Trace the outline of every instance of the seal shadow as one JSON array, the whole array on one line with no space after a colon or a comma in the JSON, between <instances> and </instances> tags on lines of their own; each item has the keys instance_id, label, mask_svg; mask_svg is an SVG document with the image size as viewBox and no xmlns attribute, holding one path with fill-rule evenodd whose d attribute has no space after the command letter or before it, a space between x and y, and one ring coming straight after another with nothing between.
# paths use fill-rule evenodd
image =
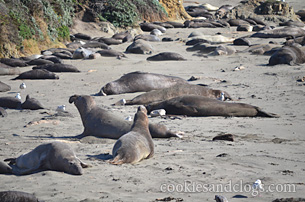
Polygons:
<instances>
[{"instance_id":1,"label":"seal shadow","mask_svg":"<svg viewBox=\"0 0 305 202\"><path fill-rule=\"evenodd\" d=\"M99 160L103 160L104 161L109 160L113 158L113 156L108 153L101 153L103 154L93 155L85 155L89 158L93 158Z\"/></svg>"}]
</instances>

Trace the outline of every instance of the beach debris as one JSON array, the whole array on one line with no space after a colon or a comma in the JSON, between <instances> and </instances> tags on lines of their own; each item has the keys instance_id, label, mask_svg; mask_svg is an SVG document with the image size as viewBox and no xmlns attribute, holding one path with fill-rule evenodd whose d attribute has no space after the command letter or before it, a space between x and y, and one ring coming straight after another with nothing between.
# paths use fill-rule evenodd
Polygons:
<instances>
[{"instance_id":1,"label":"beach debris","mask_svg":"<svg viewBox=\"0 0 305 202\"><path fill-rule=\"evenodd\" d=\"M17 93L17 95L15 97L20 100L21 100L21 96L20 93Z\"/></svg>"},{"instance_id":2,"label":"beach debris","mask_svg":"<svg viewBox=\"0 0 305 202\"><path fill-rule=\"evenodd\" d=\"M215 195L215 198L216 202L228 202L227 198L223 196L219 195Z\"/></svg>"},{"instance_id":3,"label":"beach debris","mask_svg":"<svg viewBox=\"0 0 305 202\"><path fill-rule=\"evenodd\" d=\"M31 121L26 125L23 127L27 127L35 125L45 124L50 123L54 125L57 125L61 122L58 120L41 120L37 121Z\"/></svg>"},{"instance_id":4,"label":"beach debris","mask_svg":"<svg viewBox=\"0 0 305 202\"><path fill-rule=\"evenodd\" d=\"M222 153L216 156L217 157L225 157L229 155L226 153Z\"/></svg>"},{"instance_id":5,"label":"beach debris","mask_svg":"<svg viewBox=\"0 0 305 202\"><path fill-rule=\"evenodd\" d=\"M155 110L151 111L150 115L152 116L150 117L164 116L166 115L166 111L163 109L157 109L159 110Z\"/></svg>"},{"instance_id":6,"label":"beach debris","mask_svg":"<svg viewBox=\"0 0 305 202\"><path fill-rule=\"evenodd\" d=\"M19 87L21 88L19 89L25 89L26 88L26 84L25 83L21 83Z\"/></svg>"},{"instance_id":7,"label":"beach debris","mask_svg":"<svg viewBox=\"0 0 305 202\"><path fill-rule=\"evenodd\" d=\"M222 91L220 97L216 98L218 99L216 100L225 101L226 98L225 97L224 91L223 93Z\"/></svg>"},{"instance_id":8,"label":"beach debris","mask_svg":"<svg viewBox=\"0 0 305 202\"><path fill-rule=\"evenodd\" d=\"M66 111L66 106L64 105L59 105L56 110L58 112L62 112Z\"/></svg>"},{"instance_id":9,"label":"beach debris","mask_svg":"<svg viewBox=\"0 0 305 202\"><path fill-rule=\"evenodd\" d=\"M1 107L0 108L0 117L6 117L7 115L7 113L5 109Z\"/></svg>"},{"instance_id":10,"label":"beach debris","mask_svg":"<svg viewBox=\"0 0 305 202\"><path fill-rule=\"evenodd\" d=\"M233 135L231 134L222 134L224 135L219 135L215 136L212 140L214 141L221 140L230 141L234 141Z\"/></svg>"},{"instance_id":11,"label":"beach debris","mask_svg":"<svg viewBox=\"0 0 305 202\"><path fill-rule=\"evenodd\" d=\"M157 201L177 201L175 202L185 201L181 198L167 197L163 198L158 198L154 200Z\"/></svg>"}]
</instances>

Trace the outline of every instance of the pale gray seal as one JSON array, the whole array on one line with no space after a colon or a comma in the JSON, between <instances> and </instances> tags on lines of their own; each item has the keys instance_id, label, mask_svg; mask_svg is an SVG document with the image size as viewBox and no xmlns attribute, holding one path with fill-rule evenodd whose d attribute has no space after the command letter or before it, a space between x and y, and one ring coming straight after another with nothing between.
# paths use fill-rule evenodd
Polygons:
<instances>
[{"instance_id":1,"label":"pale gray seal","mask_svg":"<svg viewBox=\"0 0 305 202\"><path fill-rule=\"evenodd\" d=\"M251 36L251 37L266 38L278 38L293 37L297 37L304 36L305 34L305 30L299 27L282 27L284 28L279 28L270 30L266 30L260 31L252 35Z\"/></svg>"},{"instance_id":2,"label":"pale gray seal","mask_svg":"<svg viewBox=\"0 0 305 202\"><path fill-rule=\"evenodd\" d=\"M163 52L158 54L147 58L148 61L184 61L186 60L183 56L178 53L172 52Z\"/></svg>"},{"instance_id":3,"label":"pale gray seal","mask_svg":"<svg viewBox=\"0 0 305 202\"><path fill-rule=\"evenodd\" d=\"M152 47L147 41L140 39L135 41L132 44L127 47L125 52L127 53L142 54L151 54L153 52L153 48Z\"/></svg>"},{"instance_id":4,"label":"pale gray seal","mask_svg":"<svg viewBox=\"0 0 305 202\"><path fill-rule=\"evenodd\" d=\"M59 77L52 72L49 71L45 69L36 69L28 71L22 73L17 77L11 80L24 79L59 79Z\"/></svg>"},{"instance_id":5,"label":"pale gray seal","mask_svg":"<svg viewBox=\"0 0 305 202\"><path fill-rule=\"evenodd\" d=\"M0 92L4 92L12 90L10 89L12 88L8 85L0 81Z\"/></svg>"},{"instance_id":6,"label":"pale gray seal","mask_svg":"<svg viewBox=\"0 0 305 202\"><path fill-rule=\"evenodd\" d=\"M0 201L3 202L39 202L40 200L34 195L29 193L18 191L1 191L0 194Z\"/></svg>"},{"instance_id":7,"label":"pale gray seal","mask_svg":"<svg viewBox=\"0 0 305 202\"><path fill-rule=\"evenodd\" d=\"M93 97L85 95L74 95L69 98L69 103L74 103L78 110L80 114L84 128L83 133L78 137L89 136L94 136L98 137L116 139L120 138L124 134L130 131L132 124L130 121L127 121L114 115L110 112L97 106L93 98ZM164 125L158 124L149 124L149 129L151 134L153 138L159 138L180 137L179 133L175 133L167 129Z\"/></svg>"},{"instance_id":8,"label":"pale gray seal","mask_svg":"<svg viewBox=\"0 0 305 202\"><path fill-rule=\"evenodd\" d=\"M55 142L45 143L38 146L33 150L18 157L19 158L12 158L4 160L9 161L12 166L12 174L22 175L29 174L39 171L44 170L50 170L64 172L75 175L79 175L83 174L82 168L88 167L88 165L82 162L75 154L68 144L63 142L57 141L53 141Z\"/></svg>"},{"instance_id":9,"label":"pale gray seal","mask_svg":"<svg viewBox=\"0 0 305 202\"><path fill-rule=\"evenodd\" d=\"M131 163L133 164L138 162L144 159L152 158L154 154L154 144L151 135L149 131L149 123L147 115L147 109L143 106L139 106L134 118L134 122L131 128L131 131L125 134L118 139L114 146L112 151L113 159L110 163L115 164Z\"/></svg>"},{"instance_id":10,"label":"pale gray seal","mask_svg":"<svg viewBox=\"0 0 305 202\"><path fill-rule=\"evenodd\" d=\"M224 93L225 99L226 100L230 100L232 99L228 93L224 91L219 90L215 90L204 86L196 85L186 83L184 84L178 84L171 87L147 92L138 96L137 96L131 100L126 100L126 105L134 105L147 104L155 102L158 102L170 99L176 97L184 95L196 95L203 96L216 99L220 97L222 92Z\"/></svg>"},{"instance_id":11,"label":"pale gray seal","mask_svg":"<svg viewBox=\"0 0 305 202\"><path fill-rule=\"evenodd\" d=\"M12 67L2 63L0 63L0 75L19 75L20 73L20 69L17 67Z\"/></svg>"},{"instance_id":12,"label":"pale gray seal","mask_svg":"<svg viewBox=\"0 0 305 202\"><path fill-rule=\"evenodd\" d=\"M152 90L166 88L177 84L178 83L187 83L187 81L183 79L178 77L170 76L159 74L151 73L136 71L137 72L132 72L124 75L118 79L114 81L108 83L104 86L102 87L100 91L97 95L112 95L125 93L142 92L147 92Z\"/></svg>"},{"instance_id":13,"label":"pale gray seal","mask_svg":"<svg viewBox=\"0 0 305 202\"><path fill-rule=\"evenodd\" d=\"M257 107L247 104L241 103L233 103L225 102L214 99L201 96L193 95L188 95L184 96L180 96L165 101L152 103L146 106L149 113L154 110L159 109L165 109L167 114L177 115L198 116L216 116L233 117L231 116L238 117L268 117L272 118L274 117L278 117L278 115L270 113L266 113Z\"/></svg>"},{"instance_id":14,"label":"pale gray seal","mask_svg":"<svg viewBox=\"0 0 305 202\"><path fill-rule=\"evenodd\" d=\"M123 57L127 57L124 55L124 53L111 49L103 49L105 50L100 50L95 53L99 53L101 56L106 57L121 57L119 58Z\"/></svg>"},{"instance_id":15,"label":"pale gray seal","mask_svg":"<svg viewBox=\"0 0 305 202\"><path fill-rule=\"evenodd\" d=\"M305 63L305 52L299 48L295 46L284 46L273 54L270 58L269 60L269 64L267 65L271 65L271 66L279 64L286 64L293 65Z\"/></svg>"}]
</instances>

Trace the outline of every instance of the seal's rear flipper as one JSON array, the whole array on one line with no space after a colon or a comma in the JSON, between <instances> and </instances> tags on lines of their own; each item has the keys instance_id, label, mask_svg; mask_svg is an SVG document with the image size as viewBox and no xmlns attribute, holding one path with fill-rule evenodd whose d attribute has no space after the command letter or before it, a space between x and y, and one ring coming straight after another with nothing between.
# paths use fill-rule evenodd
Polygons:
<instances>
[{"instance_id":1,"label":"seal's rear flipper","mask_svg":"<svg viewBox=\"0 0 305 202\"><path fill-rule=\"evenodd\" d=\"M16 158L9 158L4 160L6 162L10 161L9 162L8 164L12 164L10 165L16 164Z\"/></svg>"},{"instance_id":2,"label":"seal's rear flipper","mask_svg":"<svg viewBox=\"0 0 305 202\"><path fill-rule=\"evenodd\" d=\"M256 108L257 112L257 116L256 114L257 117L262 117L275 118L279 118L280 116L276 114L272 113L268 113L263 111L259 108Z\"/></svg>"}]
</instances>

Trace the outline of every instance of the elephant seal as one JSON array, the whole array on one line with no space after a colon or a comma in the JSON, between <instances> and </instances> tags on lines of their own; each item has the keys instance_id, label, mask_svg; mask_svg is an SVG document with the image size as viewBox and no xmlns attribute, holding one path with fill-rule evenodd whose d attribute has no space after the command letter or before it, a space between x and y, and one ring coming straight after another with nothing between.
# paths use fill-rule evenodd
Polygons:
<instances>
[{"instance_id":1,"label":"elephant seal","mask_svg":"<svg viewBox=\"0 0 305 202\"><path fill-rule=\"evenodd\" d=\"M185 61L186 59L178 53L170 52L163 52L158 54L147 58L148 61Z\"/></svg>"},{"instance_id":2,"label":"elephant seal","mask_svg":"<svg viewBox=\"0 0 305 202\"><path fill-rule=\"evenodd\" d=\"M90 41L81 46L84 48L97 48L106 49L110 49L110 47L106 44L102 42L94 41Z\"/></svg>"},{"instance_id":3,"label":"elephant seal","mask_svg":"<svg viewBox=\"0 0 305 202\"><path fill-rule=\"evenodd\" d=\"M26 61L20 59L12 58L0 58L0 62L12 67L23 67L28 66Z\"/></svg>"},{"instance_id":4,"label":"elephant seal","mask_svg":"<svg viewBox=\"0 0 305 202\"><path fill-rule=\"evenodd\" d=\"M159 74L151 73L136 71L137 72L132 72L124 75L118 79L114 81L108 83L104 86L102 87L100 91L97 95L113 95L125 93L142 92L147 92L152 90L166 88L177 84L178 83L187 83L187 81L183 79L178 77L170 76Z\"/></svg>"},{"instance_id":5,"label":"elephant seal","mask_svg":"<svg viewBox=\"0 0 305 202\"><path fill-rule=\"evenodd\" d=\"M22 109L28 109L33 110L44 109L44 108L40 102L36 99L34 98L30 98L30 97L28 94L26 97L26 101L21 105Z\"/></svg>"},{"instance_id":6,"label":"elephant seal","mask_svg":"<svg viewBox=\"0 0 305 202\"><path fill-rule=\"evenodd\" d=\"M45 69L36 69L28 71L22 73L17 77L11 80L24 79L59 79L59 77L52 72L49 71Z\"/></svg>"},{"instance_id":7,"label":"elephant seal","mask_svg":"<svg viewBox=\"0 0 305 202\"><path fill-rule=\"evenodd\" d=\"M42 65L53 64L55 63L50 60L38 58L39 59L34 59L27 62L27 64L31 66L32 65Z\"/></svg>"},{"instance_id":8,"label":"elephant seal","mask_svg":"<svg viewBox=\"0 0 305 202\"><path fill-rule=\"evenodd\" d=\"M15 97L0 97L0 107L14 109L20 109L21 107L21 103L20 99L19 99Z\"/></svg>"},{"instance_id":9,"label":"elephant seal","mask_svg":"<svg viewBox=\"0 0 305 202\"><path fill-rule=\"evenodd\" d=\"M1 191L0 194L0 201L3 202L39 202L40 200L34 195L29 193L18 191Z\"/></svg>"},{"instance_id":10,"label":"elephant seal","mask_svg":"<svg viewBox=\"0 0 305 202\"><path fill-rule=\"evenodd\" d=\"M232 99L228 93L220 90L215 90L204 86L196 85L186 83L184 84L178 84L171 87L147 92L136 97L131 100L126 100L126 105L134 105L147 104L155 102L158 102L170 99L176 97L186 95L194 95L203 96L216 99L220 97L222 92L224 93L225 99L226 100L232 100Z\"/></svg>"},{"instance_id":11,"label":"elephant seal","mask_svg":"<svg viewBox=\"0 0 305 202\"><path fill-rule=\"evenodd\" d=\"M295 46L284 46L273 54L271 56L269 60L269 65L271 66L279 64L286 64L293 65L305 63L305 52L299 48Z\"/></svg>"},{"instance_id":12,"label":"elephant seal","mask_svg":"<svg viewBox=\"0 0 305 202\"><path fill-rule=\"evenodd\" d=\"M0 92L4 92L12 90L10 89L12 88L8 85L0 81Z\"/></svg>"},{"instance_id":13,"label":"elephant seal","mask_svg":"<svg viewBox=\"0 0 305 202\"><path fill-rule=\"evenodd\" d=\"M119 58L124 57L126 57L123 53L112 49L107 49L103 50L100 50L95 53L99 53L101 56L106 57L121 57Z\"/></svg>"},{"instance_id":14,"label":"elephant seal","mask_svg":"<svg viewBox=\"0 0 305 202\"><path fill-rule=\"evenodd\" d=\"M74 103L78 110L80 114L84 128L84 130L80 137L87 136L93 136L105 138L118 139L123 135L130 131L132 124L131 122L117 117L110 112L101 108L97 106L93 98L93 97L85 95L74 95L69 98L69 103ZM149 129L151 134L153 138L159 138L180 137L179 134L168 130L164 125L158 124L149 124Z\"/></svg>"},{"instance_id":15,"label":"elephant seal","mask_svg":"<svg viewBox=\"0 0 305 202\"><path fill-rule=\"evenodd\" d=\"M12 173L12 169L9 165L2 161L0 161L0 174L11 174ZM0 198L1 200L1 196Z\"/></svg>"},{"instance_id":16,"label":"elephant seal","mask_svg":"<svg viewBox=\"0 0 305 202\"><path fill-rule=\"evenodd\" d=\"M63 142L57 141L53 141L55 142L45 143L38 146L33 150L27 153L23 154L17 158L12 158L4 160L9 161L12 166L12 173L17 175L21 175L30 174L38 171L45 170L50 170L64 172L69 174L78 175L84 174L82 168L88 167L88 165L82 162L75 154L68 144Z\"/></svg>"},{"instance_id":17,"label":"elephant seal","mask_svg":"<svg viewBox=\"0 0 305 202\"><path fill-rule=\"evenodd\" d=\"M135 41L132 44L127 47L125 52L127 53L142 54L151 54L153 52L153 48L152 47L147 41L140 39Z\"/></svg>"},{"instance_id":18,"label":"elephant seal","mask_svg":"<svg viewBox=\"0 0 305 202\"><path fill-rule=\"evenodd\" d=\"M122 44L122 40L120 40L113 38L106 38L102 37L98 39L98 42L100 42L104 43L109 46L110 45L117 45Z\"/></svg>"},{"instance_id":19,"label":"elephant seal","mask_svg":"<svg viewBox=\"0 0 305 202\"><path fill-rule=\"evenodd\" d=\"M154 35L148 34L140 34L136 36L135 35L134 41L141 39L146 41L155 42L159 42L161 41L159 37Z\"/></svg>"},{"instance_id":20,"label":"elephant seal","mask_svg":"<svg viewBox=\"0 0 305 202\"><path fill-rule=\"evenodd\" d=\"M88 49L86 49L82 47L79 47L81 48L76 49L73 54L72 57L74 59L87 59L89 58L89 54L90 55L94 52Z\"/></svg>"},{"instance_id":21,"label":"elephant seal","mask_svg":"<svg viewBox=\"0 0 305 202\"><path fill-rule=\"evenodd\" d=\"M3 63L0 63L0 75L19 75L20 73L20 69L17 67L12 67L7 65Z\"/></svg>"},{"instance_id":22,"label":"elephant seal","mask_svg":"<svg viewBox=\"0 0 305 202\"><path fill-rule=\"evenodd\" d=\"M112 151L113 159L110 163L113 164L120 164L129 163L133 164L138 162L144 159L152 158L154 154L154 144L151 135L149 131L149 123L147 115L147 109L143 106L139 106L134 118L134 122L131 128L131 131L125 134L118 139L114 146Z\"/></svg>"},{"instance_id":23,"label":"elephant seal","mask_svg":"<svg viewBox=\"0 0 305 202\"><path fill-rule=\"evenodd\" d=\"M296 38L297 37L304 36L305 34L305 30L299 27L282 27L284 28L279 28L270 30L266 30L260 31L252 35L251 36L251 37L264 38L281 38L292 37Z\"/></svg>"},{"instance_id":24,"label":"elephant seal","mask_svg":"<svg viewBox=\"0 0 305 202\"><path fill-rule=\"evenodd\" d=\"M181 96L170 99L165 101L152 103L146 106L147 110L149 113L154 110L159 109L165 109L168 114L176 115L199 116L209 116L240 117L269 117L271 118L276 117L280 117L278 115L270 113L263 112L262 110L257 107L248 104L240 103L230 103L221 101L214 99L201 96L193 95L184 95L186 96Z\"/></svg>"},{"instance_id":25,"label":"elephant seal","mask_svg":"<svg viewBox=\"0 0 305 202\"><path fill-rule=\"evenodd\" d=\"M73 35L75 36L74 37L78 39L89 40L93 39L92 38L91 36L81 33L77 33Z\"/></svg>"},{"instance_id":26,"label":"elephant seal","mask_svg":"<svg viewBox=\"0 0 305 202\"><path fill-rule=\"evenodd\" d=\"M67 64L58 63L56 64L50 64L37 66L32 68L33 69L45 69L51 72L80 72L75 66Z\"/></svg>"},{"instance_id":27,"label":"elephant seal","mask_svg":"<svg viewBox=\"0 0 305 202\"><path fill-rule=\"evenodd\" d=\"M142 31L146 32L150 32L154 29L158 29L163 33L167 32L166 31L166 28L163 27L159 25L151 23L140 23L140 28L141 26Z\"/></svg>"}]
</instances>

